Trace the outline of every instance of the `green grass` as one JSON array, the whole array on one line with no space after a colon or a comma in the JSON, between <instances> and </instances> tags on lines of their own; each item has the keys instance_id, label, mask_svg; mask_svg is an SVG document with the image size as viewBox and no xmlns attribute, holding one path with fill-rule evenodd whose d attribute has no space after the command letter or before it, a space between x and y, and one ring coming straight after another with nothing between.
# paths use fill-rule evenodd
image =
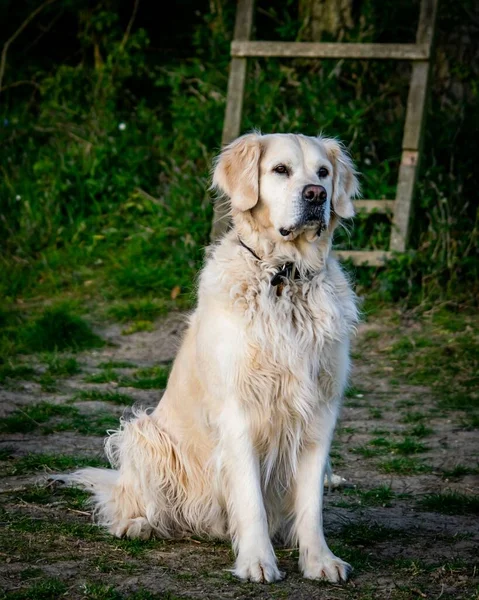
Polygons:
<instances>
[{"instance_id":1,"label":"green grass","mask_svg":"<svg viewBox=\"0 0 479 600\"><path fill-rule=\"evenodd\" d=\"M47 364L47 373L52 376L63 377L68 377L77 374L81 371L78 361L73 357L63 357L53 354L44 358Z\"/></svg>"},{"instance_id":2,"label":"green grass","mask_svg":"<svg viewBox=\"0 0 479 600\"><path fill-rule=\"evenodd\" d=\"M118 361L112 360L110 361L102 362L98 364L98 368L102 369L109 370L117 368L137 368L137 365L128 361Z\"/></svg>"},{"instance_id":3,"label":"green grass","mask_svg":"<svg viewBox=\"0 0 479 600\"><path fill-rule=\"evenodd\" d=\"M89 383L104 383L117 382L120 387L131 387L141 389L165 389L167 383L170 370L170 366L158 366L150 367L140 368L131 375L122 375L112 369L106 369L94 375L89 376L85 380Z\"/></svg>"},{"instance_id":4,"label":"green grass","mask_svg":"<svg viewBox=\"0 0 479 600\"><path fill-rule=\"evenodd\" d=\"M169 307L165 302L157 299L140 299L127 302L115 304L108 308L107 315L114 320L122 322L133 321L153 321L158 317L167 314Z\"/></svg>"},{"instance_id":5,"label":"green grass","mask_svg":"<svg viewBox=\"0 0 479 600\"><path fill-rule=\"evenodd\" d=\"M59 600L65 598L68 588L66 584L57 578L46 578L41 581L21 590L10 591L0 595L0 600Z\"/></svg>"},{"instance_id":6,"label":"green grass","mask_svg":"<svg viewBox=\"0 0 479 600\"><path fill-rule=\"evenodd\" d=\"M424 473L428 473L432 471L432 467L422 462L415 458L407 457L396 457L384 461L379 464L378 467L381 472L390 474L407 475L416 475Z\"/></svg>"},{"instance_id":7,"label":"green grass","mask_svg":"<svg viewBox=\"0 0 479 600\"><path fill-rule=\"evenodd\" d=\"M418 504L422 509L443 514L460 515L470 514L479 515L479 496L466 495L458 492L433 493L425 496L418 501Z\"/></svg>"},{"instance_id":8,"label":"green grass","mask_svg":"<svg viewBox=\"0 0 479 600\"><path fill-rule=\"evenodd\" d=\"M8 475L21 475L47 469L56 472L63 472L88 466L97 467L102 467L106 466L106 462L101 459L93 457L86 457L57 454L32 454L34 453L12 460L8 467Z\"/></svg>"},{"instance_id":9,"label":"green grass","mask_svg":"<svg viewBox=\"0 0 479 600\"><path fill-rule=\"evenodd\" d=\"M0 431L6 433L26 433L36 431L45 434L61 431L75 431L82 434L91 435L104 435L107 430L117 428L119 421L117 417L105 412L94 412L88 415L82 414L76 407L52 404L47 402L42 402L37 404L26 406L22 409L18 408L11 414L4 418L0 419Z\"/></svg>"},{"instance_id":10,"label":"green grass","mask_svg":"<svg viewBox=\"0 0 479 600\"><path fill-rule=\"evenodd\" d=\"M352 501L359 506L374 507L378 506L385 507L390 507L394 498L396 496L389 486L381 486L370 490L348 489L344 490L344 494L345 498ZM351 504L345 503L345 506L351 506Z\"/></svg>"},{"instance_id":11,"label":"green grass","mask_svg":"<svg viewBox=\"0 0 479 600\"><path fill-rule=\"evenodd\" d=\"M41 316L25 326L20 334L21 346L28 352L36 352L74 350L81 350L102 347L105 342L93 332L89 324L82 318L74 314L67 308L59 306L52 308L46 309Z\"/></svg>"},{"instance_id":12,"label":"green grass","mask_svg":"<svg viewBox=\"0 0 479 600\"><path fill-rule=\"evenodd\" d=\"M71 407L43 402L37 404L24 406L23 408L17 408L14 412L7 416L0 419L0 431L7 433L27 433L35 430L40 427L54 417L67 417L73 415Z\"/></svg>"},{"instance_id":13,"label":"green grass","mask_svg":"<svg viewBox=\"0 0 479 600\"><path fill-rule=\"evenodd\" d=\"M33 486L26 490L16 493L15 497L25 502L32 504L44 505L55 504L55 506L62 505L72 509L83 510L87 507L88 500L92 497L90 494L80 489L65 487L61 488L42 485Z\"/></svg>"},{"instance_id":14,"label":"green grass","mask_svg":"<svg viewBox=\"0 0 479 600\"><path fill-rule=\"evenodd\" d=\"M434 431L432 428L428 427L423 423L421 422L422 423L418 423L411 428L408 432L410 436L416 437L420 438L427 437L434 433Z\"/></svg>"},{"instance_id":15,"label":"green grass","mask_svg":"<svg viewBox=\"0 0 479 600\"><path fill-rule=\"evenodd\" d=\"M0 384L5 383L9 379L23 379L30 380L36 373L35 369L31 367L24 365L12 366L8 364L0 365Z\"/></svg>"},{"instance_id":16,"label":"green grass","mask_svg":"<svg viewBox=\"0 0 479 600\"><path fill-rule=\"evenodd\" d=\"M394 440L383 437L378 437L370 440L368 444L356 447L351 449L352 453L360 454L366 458L370 458L382 455L391 454L398 454L406 456L413 454L422 453L428 449L422 443L411 437L406 437L402 440Z\"/></svg>"},{"instance_id":17,"label":"green grass","mask_svg":"<svg viewBox=\"0 0 479 600\"><path fill-rule=\"evenodd\" d=\"M467 466L459 464L451 469L443 470L442 474L443 478L448 479L454 479L459 478L464 476L473 475L479 474L479 465L475 467Z\"/></svg>"},{"instance_id":18,"label":"green grass","mask_svg":"<svg viewBox=\"0 0 479 600\"><path fill-rule=\"evenodd\" d=\"M73 398L74 401L78 400L83 401L101 401L121 405L130 405L134 404L135 400L131 395L113 391L107 391L91 390L83 390L77 393Z\"/></svg>"}]
</instances>

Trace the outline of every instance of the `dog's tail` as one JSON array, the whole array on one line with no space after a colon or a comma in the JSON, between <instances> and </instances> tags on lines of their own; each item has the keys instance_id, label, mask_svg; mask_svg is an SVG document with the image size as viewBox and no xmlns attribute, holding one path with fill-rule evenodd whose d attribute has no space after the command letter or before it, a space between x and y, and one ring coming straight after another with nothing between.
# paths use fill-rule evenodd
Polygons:
<instances>
[{"instance_id":1,"label":"dog's tail","mask_svg":"<svg viewBox=\"0 0 479 600\"><path fill-rule=\"evenodd\" d=\"M113 469L85 468L70 474L56 476L53 478L68 485L79 486L92 493L93 514L97 523L106 527L115 536L148 538L153 531L164 538L175 537L185 531L202 531L218 518L218 507L212 500L211 483L195 457L174 441L158 419L147 410L133 409L133 418L121 420L119 429L110 433L105 443L105 452Z\"/></svg>"},{"instance_id":2,"label":"dog's tail","mask_svg":"<svg viewBox=\"0 0 479 600\"><path fill-rule=\"evenodd\" d=\"M53 476L52 479L64 484L83 488L92 494L93 517L98 524L107 528L114 536L148 539L155 528L163 537L171 537L171 508L178 505L178 485L173 493L172 479L177 472L179 466L171 440L147 410L133 410L132 419L121 419L119 429L111 432L105 443L105 451L112 468L85 468L72 473ZM171 497L174 492L176 498Z\"/></svg>"}]
</instances>

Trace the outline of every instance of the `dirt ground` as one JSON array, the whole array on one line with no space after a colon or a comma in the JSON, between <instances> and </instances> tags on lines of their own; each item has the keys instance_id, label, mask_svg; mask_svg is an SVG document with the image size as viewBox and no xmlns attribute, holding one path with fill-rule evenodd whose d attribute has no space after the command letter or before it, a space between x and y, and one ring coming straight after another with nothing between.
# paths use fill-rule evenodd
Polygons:
<instances>
[{"instance_id":1,"label":"dirt ground","mask_svg":"<svg viewBox=\"0 0 479 600\"><path fill-rule=\"evenodd\" d=\"M424 326L387 312L371 318L360 327L353 349L354 371L332 450L333 471L346 479L347 485L326 494L325 531L333 550L355 568L350 581L342 585L305 581L298 572L296 548L277 548L280 566L287 574L286 580L271 586L238 582L229 572L234 558L228 545L200 539L133 541L114 539L92 524L84 493L46 485L46 473L103 461L101 431L113 425L131 399L153 406L161 396L161 386L141 380L135 373L159 374L150 367L171 362L187 317L179 313L155 324L154 331L123 335L121 325L100 333L111 343L104 348L75 355L81 372L45 383L37 374L42 372L41 359L32 364L37 376L6 378L0 390L0 416L4 424L0 440L0 591L0 599L41 598L145 599L208 598L371 599L479 599L479 579L476 569L479 535L477 488L479 449L476 420L466 411L438 400L438 388L427 383L417 384L411 375L417 356L404 343L424 334Z\"/></svg>"}]
</instances>

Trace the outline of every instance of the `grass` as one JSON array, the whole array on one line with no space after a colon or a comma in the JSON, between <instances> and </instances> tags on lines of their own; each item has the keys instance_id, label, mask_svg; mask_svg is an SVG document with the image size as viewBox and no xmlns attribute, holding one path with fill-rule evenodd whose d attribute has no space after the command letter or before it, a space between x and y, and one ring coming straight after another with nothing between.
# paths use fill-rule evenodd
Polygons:
<instances>
[{"instance_id":1,"label":"grass","mask_svg":"<svg viewBox=\"0 0 479 600\"><path fill-rule=\"evenodd\" d=\"M102 412L96 412L87 415L81 413L76 407L52 404L47 402L43 402L27 406L22 409L18 408L11 414L4 418L0 419L0 431L6 433L27 433L35 431L45 434L61 431L75 431L82 434L91 435L104 435L107 430L118 427L118 418L108 413Z\"/></svg>"},{"instance_id":2,"label":"grass","mask_svg":"<svg viewBox=\"0 0 479 600\"><path fill-rule=\"evenodd\" d=\"M77 374L81 371L78 361L73 357L61 357L56 354L48 355L44 358L47 364L47 373L52 376L63 377L68 377Z\"/></svg>"},{"instance_id":3,"label":"grass","mask_svg":"<svg viewBox=\"0 0 479 600\"><path fill-rule=\"evenodd\" d=\"M443 514L456 515L461 515L470 514L479 515L479 496L468 495L457 492L445 492L439 493L429 494L418 500L418 504L422 509Z\"/></svg>"},{"instance_id":4,"label":"grass","mask_svg":"<svg viewBox=\"0 0 479 600\"><path fill-rule=\"evenodd\" d=\"M8 467L8 475L21 475L38 471L42 471L46 470L58 472L63 472L88 466L98 467L102 467L106 466L106 462L100 458L90 457L74 456L58 454L32 454L34 453L12 460Z\"/></svg>"},{"instance_id":5,"label":"grass","mask_svg":"<svg viewBox=\"0 0 479 600\"><path fill-rule=\"evenodd\" d=\"M87 506L88 501L92 496L84 491L79 489L67 487L62 488L49 486L39 486L33 486L14 495L22 501L41 505L50 505L54 503L56 507L61 505L68 508L78 510L84 510Z\"/></svg>"},{"instance_id":6,"label":"grass","mask_svg":"<svg viewBox=\"0 0 479 600\"><path fill-rule=\"evenodd\" d=\"M150 367L140 368L131 375L127 376L120 374L113 369L105 369L99 373L86 378L87 383L104 383L117 382L120 387L131 387L141 389L165 389L167 383L170 370L170 366L158 366Z\"/></svg>"},{"instance_id":7,"label":"grass","mask_svg":"<svg viewBox=\"0 0 479 600\"><path fill-rule=\"evenodd\" d=\"M107 315L111 318L119 322L138 321L153 321L158 317L167 314L169 306L160 300L156 299L141 299L112 305L108 308Z\"/></svg>"},{"instance_id":8,"label":"grass","mask_svg":"<svg viewBox=\"0 0 479 600\"><path fill-rule=\"evenodd\" d=\"M384 473L390 474L407 475L416 475L426 473L430 473L433 468L415 458L407 457L397 457L381 462L378 466L379 470Z\"/></svg>"},{"instance_id":9,"label":"grass","mask_svg":"<svg viewBox=\"0 0 479 600\"><path fill-rule=\"evenodd\" d=\"M0 600L58 600L65 597L68 589L67 585L58 578L46 578L41 581L33 584L27 588L14 591L6 592L0 595Z\"/></svg>"},{"instance_id":10,"label":"grass","mask_svg":"<svg viewBox=\"0 0 479 600\"><path fill-rule=\"evenodd\" d=\"M411 437L406 437L402 440L393 440L383 437L378 437L370 440L368 444L356 447L351 449L352 452L362 455L366 458L370 458L387 454L398 454L406 456L423 452L428 449L422 443Z\"/></svg>"},{"instance_id":11,"label":"grass","mask_svg":"<svg viewBox=\"0 0 479 600\"><path fill-rule=\"evenodd\" d=\"M117 368L137 368L137 365L128 361L117 361L113 360L111 361L107 361L99 363L98 366L99 368L109 370Z\"/></svg>"},{"instance_id":12,"label":"grass","mask_svg":"<svg viewBox=\"0 0 479 600\"><path fill-rule=\"evenodd\" d=\"M77 393L73 398L74 401L80 400L81 401L98 401L107 402L120 405L130 405L134 404L135 400L131 395L113 391L107 391L93 390L83 390Z\"/></svg>"},{"instance_id":13,"label":"grass","mask_svg":"<svg viewBox=\"0 0 479 600\"><path fill-rule=\"evenodd\" d=\"M389 486L381 486L379 487L368 490L348 489L344 490L344 495L348 500L352 500L357 506L375 507L379 506L384 507L390 507L394 498L396 496ZM349 507L352 505L345 502L344 507Z\"/></svg>"},{"instance_id":14,"label":"grass","mask_svg":"<svg viewBox=\"0 0 479 600\"><path fill-rule=\"evenodd\" d=\"M411 436L420 438L427 437L434 433L434 431L432 428L428 427L423 423L421 422L422 423L418 423L408 431L409 435Z\"/></svg>"},{"instance_id":15,"label":"grass","mask_svg":"<svg viewBox=\"0 0 479 600\"><path fill-rule=\"evenodd\" d=\"M0 384L4 383L9 379L31 379L36 373L35 369L31 367L24 365L12 366L8 364L0 365Z\"/></svg>"},{"instance_id":16,"label":"grass","mask_svg":"<svg viewBox=\"0 0 479 600\"><path fill-rule=\"evenodd\" d=\"M430 387L441 409L467 411L474 417L479 409L479 395L476 390L479 386L479 350L477 342L478 329L476 323L467 312L455 313L448 311L436 311L431 318L421 320L421 333L402 337L392 345L389 351L396 368L400 367L403 377L408 383ZM410 423L422 421L426 415L418 412L410 412L404 416L404 422ZM448 326L449 318L454 325Z\"/></svg>"},{"instance_id":17,"label":"grass","mask_svg":"<svg viewBox=\"0 0 479 600\"><path fill-rule=\"evenodd\" d=\"M67 417L72 415L72 411L71 407L43 402L32 405L28 405L23 408L17 408L14 412L0 420L0 431L7 433L27 433L35 430L54 417Z\"/></svg>"},{"instance_id":18,"label":"grass","mask_svg":"<svg viewBox=\"0 0 479 600\"><path fill-rule=\"evenodd\" d=\"M105 342L93 332L90 326L85 320L64 307L59 306L52 308L46 309L43 314L27 325L21 331L20 338L23 348L30 352L36 352L74 350L81 350L102 347Z\"/></svg>"},{"instance_id":19,"label":"grass","mask_svg":"<svg viewBox=\"0 0 479 600\"><path fill-rule=\"evenodd\" d=\"M464 476L473 475L479 474L479 465L475 467L466 466L459 464L451 469L447 470L443 470L442 474L443 478L448 479L456 479Z\"/></svg>"}]
</instances>

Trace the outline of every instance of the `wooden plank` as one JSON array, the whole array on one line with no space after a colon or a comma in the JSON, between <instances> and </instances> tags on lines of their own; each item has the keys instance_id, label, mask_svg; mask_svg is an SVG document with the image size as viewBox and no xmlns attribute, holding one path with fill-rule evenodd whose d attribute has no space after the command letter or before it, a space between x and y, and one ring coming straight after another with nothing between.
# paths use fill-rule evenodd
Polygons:
<instances>
[{"instance_id":1,"label":"wooden plank","mask_svg":"<svg viewBox=\"0 0 479 600\"><path fill-rule=\"evenodd\" d=\"M394 213L395 200L376 200L364 199L362 200L354 200L354 206L357 212L367 213L369 214L374 213L385 214Z\"/></svg>"},{"instance_id":2,"label":"wooden plank","mask_svg":"<svg viewBox=\"0 0 479 600\"><path fill-rule=\"evenodd\" d=\"M392 253L387 251L382 251L378 250L372 251L343 251L338 250L333 252L334 255L341 260L352 260L353 264L360 266L362 265L379 267L384 265L386 261L392 257Z\"/></svg>"},{"instance_id":3,"label":"wooden plank","mask_svg":"<svg viewBox=\"0 0 479 600\"><path fill-rule=\"evenodd\" d=\"M240 135L245 82L247 69L247 58L232 58L230 66L227 93L227 99L222 137L222 145L226 145ZM235 24L234 36L235 40L249 40L252 30L253 20L254 0L238 0ZM228 229L230 222L228 215L228 208L225 202L215 203L212 227L210 237L212 241L219 239Z\"/></svg>"},{"instance_id":4,"label":"wooden plank","mask_svg":"<svg viewBox=\"0 0 479 600\"><path fill-rule=\"evenodd\" d=\"M396 196L396 202L391 231L390 246L390 250L401 252L405 251L408 239L410 225L412 206L412 201L418 170L418 161L419 155L417 151L403 151L398 180Z\"/></svg>"},{"instance_id":5,"label":"wooden plank","mask_svg":"<svg viewBox=\"0 0 479 600\"><path fill-rule=\"evenodd\" d=\"M295 58L368 59L421 60L427 60L429 56L429 46L425 44L384 44L376 43L372 44L358 43L330 43L296 42L246 41L235 41L231 45L231 56L236 57L272 57Z\"/></svg>"},{"instance_id":6,"label":"wooden plank","mask_svg":"<svg viewBox=\"0 0 479 600\"><path fill-rule=\"evenodd\" d=\"M419 164L421 155L430 72L430 61L421 61L413 64L410 86L408 97L402 147L403 148L397 188L395 209L392 226L390 245L391 250L402 252L406 249L408 241L413 202L414 191L419 169ZM432 48L435 18L437 14L437 0L422 0L416 42Z\"/></svg>"}]
</instances>

